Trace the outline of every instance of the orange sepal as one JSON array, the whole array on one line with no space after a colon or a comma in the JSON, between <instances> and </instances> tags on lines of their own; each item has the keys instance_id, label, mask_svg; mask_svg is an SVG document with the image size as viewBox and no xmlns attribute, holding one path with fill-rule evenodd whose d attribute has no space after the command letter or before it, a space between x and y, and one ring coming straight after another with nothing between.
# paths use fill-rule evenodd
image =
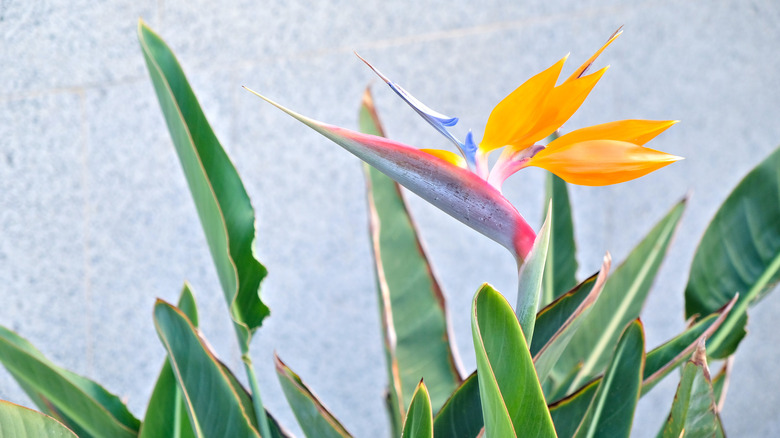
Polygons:
<instances>
[{"instance_id":1,"label":"orange sepal","mask_svg":"<svg viewBox=\"0 0 780 438\"><path fill-rule=\"evenodd\" d=\"M569 144L561 147L544 149L529 160L528 165L543 168L555 174L569 183L590 186L599 186L615 184L628 181L645 175L651 172L681 159L680 157L640 146L625 141L605 140L593 140Z\"/></svg>"},{"instance_id":2,"label":"orange sepal","mask_svg":"<svg viewBox=\"0 0 780 438\"><path fill-rule=\"evenodd\" d=\"M554 149L575 143L596 140L611 140L631 143L637 145L642 146L673 125L678 121L631 120L621 120L580 129L571 132L560 137L549 144L547 149Z\"/></svg>"},{"instance_id":3,"label":"orange sepal","mask_svg":"<svg viewBox=\"0 0 780 438\"><path fill-rule=\"evenodd\" d=\"M566 58L566 56L552 66L531 78L516 89L502 100L492 111L487 122L484 135L479 147L485 153L511 144L515 144L517 139L525 137L537 122L542 113L539 111L548 95L554 88Z\"/></svg>"}]
</instances>

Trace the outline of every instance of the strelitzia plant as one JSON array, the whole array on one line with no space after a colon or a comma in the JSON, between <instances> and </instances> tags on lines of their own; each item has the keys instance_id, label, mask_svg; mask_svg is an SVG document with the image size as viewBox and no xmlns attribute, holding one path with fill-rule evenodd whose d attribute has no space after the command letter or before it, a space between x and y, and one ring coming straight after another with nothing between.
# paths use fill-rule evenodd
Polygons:
<instances>
[{"instance_id":1,"label":"strelitzia plant","mask_svg":"<svg viewBox=\"0 0 780 438\"><path fill-rule=\"evenodd\" d=\"M719 415L731 366L730 359L714 378L710 375L706 357L729 358L743 336L747 309L780 278L780 208L775 201L780 190L780 149L753 170L726 200L702 239L685 293L690 326L681 334L647 353L639 312L686 204L675 205L613 273L608 253L598 273L577 283L575 247L566 182L555 176L548 177L547 198L554 200L537 235L499 190L507 176L527 166L544 167L570 182L589 185L610 184L635 178L679 159L643 146L675 122L627 120L577 130L542 145L537 143L558 129L576 110L604 72L585 74L598 55L617 37L617 33L570 77L556 87L563 60L526 82L495 107L479 145L469 132L462 143L449 129L458 121L431 110L377 71L397 94L455 145L461 155L441 150L420 150L383 138L384 133L369 93L365 93L359 116L361 133L323 124L281 108L375 167L366 166L370 228L385 341L389 384L386 398L393 436L434 438L629 436L638 398L686 360L671 411L659 437L723 436ZM143 420L135 417L120 400L97 383L56 366L19 335L0 326L0 360L45 415L7 402L0 402L0 436L29 437L117 436L122 437L291 437L264 409L249 350L249 342L270 312L260 298L259 287L267 269L254 257L254 213L238 173L214 134L172 51L157 34L140 22L138 36L154 87L199 215L235 329L251 391L245 389L228 368L218 360L198 328L198 312L193 294L186 282L177 305L158 300L154 306L154 323L166 354ZM443 293L431 269L395 179L445 211L508 248L518 263L519 300L514 309L486 282L474 296L471 318L477 370L463 377L449 341ZM281 358L274 357L280 384L304 434L309 437L351 437L347 430ZM503 147L495 166L488 170L488 155ZM735 248L745 255L733 260Z\"/></svg>"},{"instance_id":2,"label":"strelitzia plant","mask_svg":"<svg viewBox=\"0 0 780 438\"><path fill-rule=\"evenodd\" d=\"M464 223L505 246L518 261L519 292L513 318L505 318L508 307L497 292L485 284L475 296L472 320L478 372L464 379L451 371L436 373L440 388L425 388L434 412L432 431L436 436L589 436L628 436L638 398L687 358L705 338L724 339L742 323L748 302L733 293L706 314L698 314L686 331L646 354L639 313L686 204L682 202L673 208L607 281L610 259L608 255L600 272L578 286L573 278L576 265L566 182L585 185L607 185L635 179L681 158L643 147L676 121L624 120L580 129L559 137L555 132L573 114L605 71L585 74L601 52L619 36L618 32L559 86L555 85L565 59L532 78L499 103L490 115L483 140L477 145L470 131L462 142L450 130L459 120L434 111L368 63L393 91L456 147L457 152L416 148L385 139L369 94L364 96L360 122L364 134L312 120L253 92L370 164L369 193L385 183L376 169ZM409 393L401 394L403 388L414 388L419 375L406 375L397 350L413 349L420 340L398 341L393 323L411 318L405 314L396 318L392 303L403 296L421 292L405 289L401 277L391 281L384 265L394 243L382 243L381 225L373 234L388 355L389 378L388 407L396 433L410 420L404 417L404 405L411 410ZM501 184L510 175L530 165L551 170L547 196L563 203L549 211L538 237L500 193ZM768 271L751 289L765 291L769 284L766 275L778 275L771 259L760 261ZM460 385L443 405L435 403L433 394L454 383ZM373 193L370 197L372 224L384 222ZM439 353L439 370L451 370L452 352ZM716 408L711 406L707 430L721 430ZM725 371L719 382L710 382L711 392L721 399ZM487 167L489 153L504 148L492 170ZM421 358L406 371L432 359L418 348ZM434 278L430 280L432 295L440 297ZM536 144L550 134L554 138L545 146ZM539 299L547 306L536 315ZM533 369L536 380L523 373ZM446 322L436 333L446 334ZM546 250L555 245L555 258ZM418 385L411 403L417 401ZM742 303L733 314L734 303ZM392 282L402 286L393 291Z\"/></svg>"},{"instance_id":3,"label":"strelitzia plant","mask_svg":"<svg viewBox=\"0 0 780 438\"><path fill-rule=\"evenodd\" d=\"M536 285L540 282L546 256L546 238L537 243L537 262L524 265L536 242L536 234L523 217L501 193L501 186L507 177L529 166L544 168L571 183L596 186L614 184L635 179L682 158L644 147L645 144L673 125L676 121L623 120L576 130L556 138L544 146L537 143L554 134L579 108L607 68L587 74L594 61L621 33L620 28L587 60L559 85L556 84L568 55L524 83L498 103L489 116L483 138L477 145L470 130L462 142L448 129L458 123L458 118L444 115L429 108L362 58L365 63L418 114L453 144L459 153L438 149L420 149L381 137L357 132L316 121L292 111L254 91L247 89L336 143L447 213L507 248L516 260L520 277L529 277L519 283L517 312L527 338L530 343L537 306L536 287L526 288L526 284ZM491 153L504 148L492 169L488 169L488 159Z\"/></svg>"},{"instance_id":4,"label":"strelitzia plant","mask_svg":"<svg viewBox=\"0 0 780 438\"><path fill-rule=\"evenodd\" d=\"M555 86L567 56L527 81L500 102L490 114L482 141L476 144L470 131L462 142L448 129L457 124L458 118L446 116L429 108L366 62L390 87L426 121L455 145L460 155L448 150L420 149L384 138L357 132L316 121L292 111L254 91L250 91L289 114L346 149L457 219L506 247L521 262L529 254L536 235L520 214L500 193L501 185L508 176L526 167L533 166L546 169L572 183L586 185L608 185L635 179L682 158L642 146L671 126L676 121L623 120L573 131L543 146L536 144L556 132L576 111L607 69L585 74L598 56L621 34L619 30L599 50L560 85ZM488 171L488 156L502 147L503 151L492 169Z\"/></svg>"}]
</instances>

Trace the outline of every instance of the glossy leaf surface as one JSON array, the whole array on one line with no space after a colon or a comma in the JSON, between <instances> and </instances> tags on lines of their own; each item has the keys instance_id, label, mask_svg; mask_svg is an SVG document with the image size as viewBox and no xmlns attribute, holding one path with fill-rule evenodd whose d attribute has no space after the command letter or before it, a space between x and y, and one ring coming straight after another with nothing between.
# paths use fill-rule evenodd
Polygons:
<instances>
[{"instance_id":1,"label":"glossy leaf surface","mask_svg":"<svg viewBox=\"0 0 780 438\"><path fill-rule=\"evenodd\" d=\"M545 306L577 285L576 274L578 266L576 258L576 246L571 208L568 192L567 183L554 174L547 172L545 190L546 206L552 199L551 234L547 260L545 268L541 305Z\"/></svg>"},{"instance_id":2,"label":"glossy leaf surface","mask_svg":"<svg viewBox=\"0 0 780 438\"><path fill-rule=\"evenodd\" d=\"M569 375L572 369L579 363L583 364L575 377L567 387L559 387L551 395L554 400L571 393L588 381L602 373L607 364L619 336L626 324L638 317L686 205L684 201L677 204L650 232L632 251L622 265L617 268L607 281L599 298L560 358L554 370L556 377Z\"/></svg>"},{"instance_id":3,"label":"glossy leaf surface","mask_svg":"<svg viewBox=\"0 0 780 438\"><path fill-rule=\"evenodd\" d=\"M698 343L705 339L713 333L727 317L729 311L736 300L732 300L732 302L719 312L701 320L674 338L659 346L646 354L641 391L642 396L648 392L662 379L674 370L682 363L688 359L695 350ZM551 406L551 412L555 421L554 409L562 408L562 411L568 411L567 401L573 401L572 405L582 406L585 402L589 403L590 399L595 391L588 391L590 387L601 382L602 377L597 377L568 397L555 402Z\"/></svg>"},{"instance_id":4,"label":"glossy leaf surface","mask_svg":"<svg viewBox=\"0 0 780 438\"><path fill-rule=\"evenodd\" d=\"M551 214L551 205L547 209L548 213L531 250L527 257L518 269L518 291L515 312L524 334L528 346L532 342L536 316L542 291L542 285L548 248L550 240Z\"/></svg>"},{"instance_id":5,"label":"glossy leaf surface","mask_svg":"<svg viewBox=\"0 0 780 438\"><path fill-rule=\"evenodd\" d=\"M40 409L56 418L67 425L81 430L93 436L135 437L141 422L133 416L118 397L110 393L97 383L56 366L46 358L25 339L4 327L0 327L0 360Z\"/></svg>"},{"instance_id":6,"label":"glossy leaf surface","mask_svg":"<svg viewBox=\"0 0 780 438\"><path fill-rule=\"evenodd\" d=\"M303 382L299 376L288 367L275 355L275 368L285 396L304 434L310 438L342 438L351 436L339 421L332 415Z\"/></svg>"},{"instance_id":7,"label":"glossy leaf surface","mask_svg":"<svg viewBox=\"0 0 780 438\"><path fill-rule=\"evenodd\" d=\"M461 381L449 340L444 296L430 266L398 184L374 168L365 165L371 238L375 265L390 387L391 408L394 427L400 430L401 420L421 379L425 380L434 411L438 411ZM363 132L382 136L382 128L377 117L370 94L366 91L360 111L360 127Z\"/></svg>"},{"instance_id":8,"label":"glossy leaf surface","mask_svg":"<svg viewBox=\"0 0 780 438\"><path fill-rule=\"evenodd\" d=\"M195 434L200 437L222 436L241 437L259 437L251 402L233 376L226 371L201 338L193 325L182 311L158 299L154 311L154 321L159 336L168 354L172 369L181 390Z\"/></svg>"},{"instance_id":9,"label":"glossy leaf surface","mask_svg":"<svg viewBox=\"0 0 780 438\"><path fill-rule=\"evenodd\" d=\"M64 425L53 418L44 414L6 401L0 401L0 437L19 438L75 438L78 436L70 430Z\"/></svg>"},{"instance_id":10,"label":"glossy leaf surface","mask_svg":"<svg viewBox=\"0 0 780 438\"><path fill-rule=\"evenodd\" d=\"M731 302L717 312L698 321L677 336L651 351L647 354L642 391L642 395L646 394L657 383L691 356L699 342L710 337L726 319L737 301L735 297Z\"/></svg>"},{"instance_id":11,"label":"glossy leaf surface","mask_svg":"<svg viewBox=\"0 0 780 438\"><path fill-rule=\"evenodd\" d=\"M672 405L671 411L663 428L658 434L658 438L678 438L682 436L689 438L710 438L725 437L718 413L709 371L706 361L706 353L702 345L690 361L683 367L681 379Z\"/></svg>"},{"instance_id":12,"label":"glossy leaf surface","mask_svg":"<svg viewBox=\"0 0 780 438\"><path fill-rule=\"evenodd\" d=\"M434 438L476 438L484 425L482 414L478 380L476 372L469 375L450 397L434 418Z\"/></svg>"},{"instance_id":13,"label":"glossy leaf surface","mask_svg":"<svg viewBox=\"0 0 780 438\"><path fill-rule=\"evenodd\" d=\"M565 296L550 305L537 316L537 323L544 328L545 341L535 348L532 343L531 350L536 371L540 381L544 381L582 323L589 313L604 287L610 267L611 259L608 253L604 259L601 269L588 293L575 309L569 313L568 305L579 300L579 297ZM551 335L546 334L557 326L557 328ZM583 293L586 288L581 288L576 292Z\"/></svg>"},{"instance_id":14,"label":"glossy leaf surface","mask_svg":"<svg viewBox=\"0 0 780 438\"><path fill-rule=\"evenodd\" d=\"M485 283L475 295L472 316L472 333L476 352L479 387L486 437L555 437L555 432L522 330L512 308L502 295Z\"/></svg>"},{"instance_id":15,"label":"glossy leaf surface","mask_svg":"<svg viewBox=\"0 0 780 438\"><path fill-rule=\"evenodd\" d=\"M709 314L726 304L737 292L741 296L730 317L708 343L707 350L712 357L723 358L733 353L744 336L747 319L746 312L748 307L780 280L780 149L777 149L745 177L732 192L718 210L704 234L695 253L685 294L686 306L686 317Z\"/></svg>"},{"instance_id":16,"label":"glossy leaf surface","mask_svg":"<svg viewBox=\"0 0 780 438\"><path fill-rule=\"evenodd\" d=\"M189 419L186 406L169 360L166 357L146 409L146 413L139 434L140 438L188 438L196 436ZM195 328L198 323L198 316L196 302L188 284L185 284L180 296L178 307L187 317Z\"/></svg>"},{"instance_id":17,"label":"glossy leaf surface","mask_svg":"<svg viewBox=\"0 0 780 438\"><path fill-rule=\"evenodd\" d=\"M623 332L614 351L608 367L583 420L574 436L578 438L613 437L629 437L635 409L640 393L644 363L644 335L641 322L637 320L630 323Z\"/></svg>"},{"instance_id":18,"label":"glossy leaf surface","mask_svg":"<svg viewBox=\"0 0 780 438\"><path fill-rule=\"evenodd\" d=\"M601 379L591 382L570 396L553 404L549 408L555 427L558 438L569 438L573 437L585 416L600 385Z\"/></svg>"},{"instance_id":19,"label":"glossy leaf surface","mask_svg":"<svg viewBox=\"0 0 780 438\"><path fill-rule=\"evenodd\" d=\"M139 22L138 35L143 54L165 119L192 195L230 312L240 338L241 352L247 352L251 334L269 313L267 306L261 301L259 293L260 282L267 274L265 267L254 257L252 247L255 236L255 216L249 198L236 170L211 128L174 54L161 38L143 23Z\"/></svg>"},{"instance_id":20,"label":"glossy leaf surface","mask_svg":"<svg viewBox=\"0 0 780 438\"><path fill-rule=\"evenodd\" d=\"M404 438L433 438L433 425L432 412L429 394L424 383L421 381L414 393L408 410L406 414L401 437Z\"/></svg>"},{"instance_id":21,"label":"glossy leaf surface","mask_svg":"<svg viewBox=\"0 0 780 438\"><path fill-rule=\"evenodd\" d=\"M600 272L589 277L553 302L541 309L537 315L535 330L535 336L532 342L530 351L534 356L546 344L575 312L577 309L586 299L593 290Z\"/></svg>"}]
</instances>

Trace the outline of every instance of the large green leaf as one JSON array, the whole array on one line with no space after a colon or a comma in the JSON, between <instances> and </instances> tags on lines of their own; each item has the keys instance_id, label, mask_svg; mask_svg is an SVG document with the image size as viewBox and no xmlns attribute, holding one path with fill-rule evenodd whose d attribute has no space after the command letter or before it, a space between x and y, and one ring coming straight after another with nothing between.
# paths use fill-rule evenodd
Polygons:
<instances>
[{"instance_id":1,"label":"large green leaf","mask_svg":"<svg viewBox=\"0 0 780 438\"><path fill-rule=\"evenodd\" d=\"M19 438L78 438L75 434L64 425L53 418L39 412L5 401L0 401L0 437Z\"/></svg>"},{"instance_id":2,"label":"large green leaf","mask_svg":"<svg viewBox=\"0 0 780 438\"><path fill-rule=\"evenodd\" d=\"M588 410L583 420L574 436L578 438L611 437L629 437L634 414L640 393L645 356L644 349L644 335L641 322L635 320L626 327L619 340L605 374L598 387Z\"/></svg>"},{"instance_id":3,"label":"large green leaf","mask_svg":"<svg viewBox=\"0 0 780 438\"><path fill-rule=\"evenodd\" d=\"M303 382L300 377L282 362L278 356L274 355L276 371L284 393L291 408L304 434L310 438L342 438L351 436L341 423L332 415Z\"/></svg>"},{"instance_id":4,"label":"large green leaf","mask_svg":"<svg viewBox=\"0 0 780 438\"><path fill-rule=\"evenodd\" d=\"M555 432L522 330L512 308L502 295L486 283L477 292L474 299L472 318L472 333L476 352L479 387L486 437L555 437Z\"/></svg>"},{"instance_id":5,"label":"large green leaf","mask_svg":"<svg viewBox=\"0 0 780 438\"><path fill-rule=\"evenodd\" d=\"M573 394L549 406L550 411L555 427L558 438L569 438L573 437L582 421L587 413L593 399L602 379L598 379L589 383L585 386Z\"/></svg>"},{"instance_id":6,"label":"large green leaf","mask_svg":"<svg viewBox=\"0 0 780 438\"><path fill-rule=\"evenodd\" d=\"M377 279L380 313L382 319L389 379L390 407L394 430L399 433L403 415L420 380L424 379L429 392L433 409L437 411L461 382L449 340L444 296L428 262L398 184L372 167L365 165L370 229ZM382 136L382 128L375 111L370 93L366 90L360 111L360 128L364 132Z\"/></svg>"},{"instance_id":7,"label":"large green leaf","mask_svg":"<svg viewBox=\"0 0 780 438\"><path fill-rule=\"evenodd\" d=\"M467 377L442 407L434 419L434 438L476 438L484 425L482 414L478 380L476 372Z\"/></svg>"},{"instance_id":8,"label":"large green leaf","mask_svg":"<svg viewBox=\"0 0 780 438\"><path fill-rule=\"evenodd\" d=\"M609 278L600 296L561 356L553 372L554 379L560 381L582 362L582 366L568 385L556 388L550 395L552 399L557 399L571 393L585 383L603 372L623 327L638 317L685 207L685 202L681 201L659 222Z\"/></svg>"},{"instance_id":9,"label":"large green leaf","mask_svg":"<svg viewBox=\"0 0 780 438\"><path fill-rule=\"evenodd\" d=\"M414 393L408 410L405 417L401 438L433 438L433 424L431 404L429 394L424 383L421 380Z\"/></svg>"},{"instance_id":10,"label":"large green leaf","mask_svg":"<svg viewBox=\"0 0 780 438\"><path fill-rule=\"evenodd\" d=\"M224 294L239 336L242 354L248 352L251 335L269 313L267 306L261 301L259 293L260 282L267 274L265 267L254 258L252 247L255 236L255 219L250 200L235 168L213 132L174 54L161 38L143 23L139 22L138 35L143 54L164 116L198 212Z\"/></svg>"},{"instance_id":11,"label":"large green leaf","mask_svg":"<svg viewBox=\"0 0 780 438\"><path fill-rule=\"evenodd\" d=\"M576 276L577 267L576 252L576 246L571 208L566 181L547 171L546 181L545 206L552 200L551 235L545 267L541 305L545 306L577 285Z\"/></svg>"},{"instance_id":12,"label":"large green leaf","mask_svg":"<svg viewBox=\"0 0 780 438\"><path fill-rule=\"evenodd\" d=\"M552 205L548 205L547 215L541 228L528 255L518 269L518 291L515 312L528 345L532 342L537 312L542 291L542 280L550 238L551 215Z\"/></svg>"},{"instance_id":13,"label":"large green leaf","mask_svg":"<svg viewBox=\"0 0 780 438\"><path fill-rule=\"evenodd\" d=\"M698 343L703 341L714 332L725 319L736 300L732 302L719 312L702 319L679 335L651 351L646 356L640 397L648 392L662 379L688 358L695 349ZM550 405L551 414L557 430L560 437L572 436L584 415L595 393L595 388L602 382L602 377L598 377L579 389L571 395L555 402Z\"/></svg>"},{"instance_id":14,"label":"large green leaf","mask_svg":"<svg viewBox=\"0 0 780 438\"><path fill-rule=\"evenodd\" d=\"M567 293L554 302L540 313L537 317L536 322L543 330L541 346L535 346L532 342L531 351L535 367L539 379L543 383L581 324L585 319L602 291L610 268L611 258L608 253L604 259L601 269L590 287L577 287L571 295ZM568 307L575 302L579 302L573 310ZM581 300L580 295L585 295ZM587 288L591 289L585 293Z\"/></svg>"},{"instance_id":15,"label":"large green leaf","mask_svg":"<svg viewBox=\"0 0 780 438\"><path fill-rule=\"evenodd\" d=\"M154 309L154 321L159 336L168 354L172 369L181 390L195 434L200 437L224 436L237 437L259 437L251 403L246 394L237 387L238 383L232 375L227 372L198 334L195 328L183 312L170 304L158 300Z\"/></svg>"},{"instance_id":16,"label":"large green leaf","mask_svg":"<svg viewBox=\"0 0 780 438\"><path fill-rule=\"evenodd\" d=\"M723 203L705 232L694 256L685 293L686 307L686 317L709 314L727 303L738 292L741 296L731 314L720 330L709 340L707 350L712 357L724 358L734 352L745 333L746 313L748 307L780 280L780 149L777 149L742 180Z\"/></svg>"},{"instance_id":17,"label":"large green leaf","mask_svg":"<svg viewBox=\"0 0 780 438\"><path fill-rule=\"evenodd\" d=\"M138 435L142 438L188 438L196 436L188 417L187 410L169 360L166 357L147 406L145 417ZM195 328L198 324L198 316L196 303L189 285L185 283L180 296L178 307L187 317Z\"/></svg>"},{"instance_id":18,"label":"large green leaf","mask_svg":"<svg viewBox=\"0 0 780 438\"><path fill-rule=\"evenodd\" d=\"M555 335L565 323L576 311L581 305L590 295L594 288L601 272L600 272L589 277L538 312L535 327L535 335L531 344L530 350L532 355L537 354Z\"/></svg>"},{"instance_id":19,"label":"large green leaf","mask_svg":"<svg viewBox=\"0 0 780 438\"><path fill-rule=\"evenodd\" d=\"M75 429L78 429L91 436L131 437L136 435L141 422L133 416L119 398L107 391L97 383L56 366L26 340L8 329L0 326L0 360L40 409Z\"/></svg>"},{"instance_id":20,"label":"large green leaf","mask_svg":"<svg viewBox=\"0 0 780 438\"><path fill-rule=\"evenodd\" d=\"M736 301L736 296L723 308L717 312L702 319L693 324L682 333L653 350L647 354L642 389L642 396L646 393L668 374L691 356L699 342L709 338L727 318Z\"/></svg>"},{"instance_id":21,"label":"large green leaf","mask_svg":"<svg viewBox=\"0 0 780 438\"><path fill-rule=\"evenodd\" d=\"M680 382L666 423L658 435L659 438L678 438L682 436L689 438L710 438L725 437L718 413L709 371L706 361L706 353L703 341L691 360L683 368Z\"/></svg>"}]
</instances>

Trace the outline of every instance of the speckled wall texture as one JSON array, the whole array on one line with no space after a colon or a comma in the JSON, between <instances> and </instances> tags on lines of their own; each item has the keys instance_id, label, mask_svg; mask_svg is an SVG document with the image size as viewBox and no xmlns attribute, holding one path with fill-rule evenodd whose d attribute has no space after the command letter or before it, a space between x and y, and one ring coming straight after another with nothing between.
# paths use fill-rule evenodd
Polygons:
<instances>
[{"instance_id":1,"label":"speckled wall texture","mask_svg":"<svg viewBox=\"0 0 780 438\"><path fill-rule=\"evenodd\" d=\"M274 312L254 341L253 353L267 405L292 431L297 429L274 374L271 357L274 350L292 366L357 437L386 436L388 425L382 400L385 372L368 236L363 177L358 160L240 88L244 84L316 119L353 128L363 87L373 82L378 108L393 139L427 147L444 147L444 141L377 80L351 52L355 49L427 104L458 117L480 137L491 107L521 82L571 51L569 70L592 54L615 29L624 24L626 32L598 61L612 67L565 130L625 118L678 119L682 121L652 143L655 147L687 159L634 182L606 188L572 187L581 277L596 270L606 250L619 262L676 200L691 195L683 223L644 310L648 347L656 346L683 328L683 290L695 245L718 205L744 174L780 144L780 3L774 0L713 0L419 1L415 2L136 0L0 0L0 323L24 335L55 362L97 380L127 400L135 414L141 417L164 354L152 325L151 310L156 297L174 301L185 279L192 284L202 309L202 330L230 366L239 367L238 352L207 248L134 34L140 16L174 48L213 126L242 175L258 214L259 256L270 271L262 293ZM448 298L448 308L465 369L474 369L468 310L473 292L485 280L511 295L516 286L512 260L503 249L411 195L409 200ZM773 315L780 312L780 294L775 293L750 315L750 334L739 350L723 421L732 437L780 436L780 386L778 336ZM540 225L543 174L532 170L511 177L504 191L536 228ZM670 377L641 402L634 426L637 437L654 436L667 411L677 381ZM30 403L5 370L0 370L0 399Z\"/></svg>"}]
</instances>

